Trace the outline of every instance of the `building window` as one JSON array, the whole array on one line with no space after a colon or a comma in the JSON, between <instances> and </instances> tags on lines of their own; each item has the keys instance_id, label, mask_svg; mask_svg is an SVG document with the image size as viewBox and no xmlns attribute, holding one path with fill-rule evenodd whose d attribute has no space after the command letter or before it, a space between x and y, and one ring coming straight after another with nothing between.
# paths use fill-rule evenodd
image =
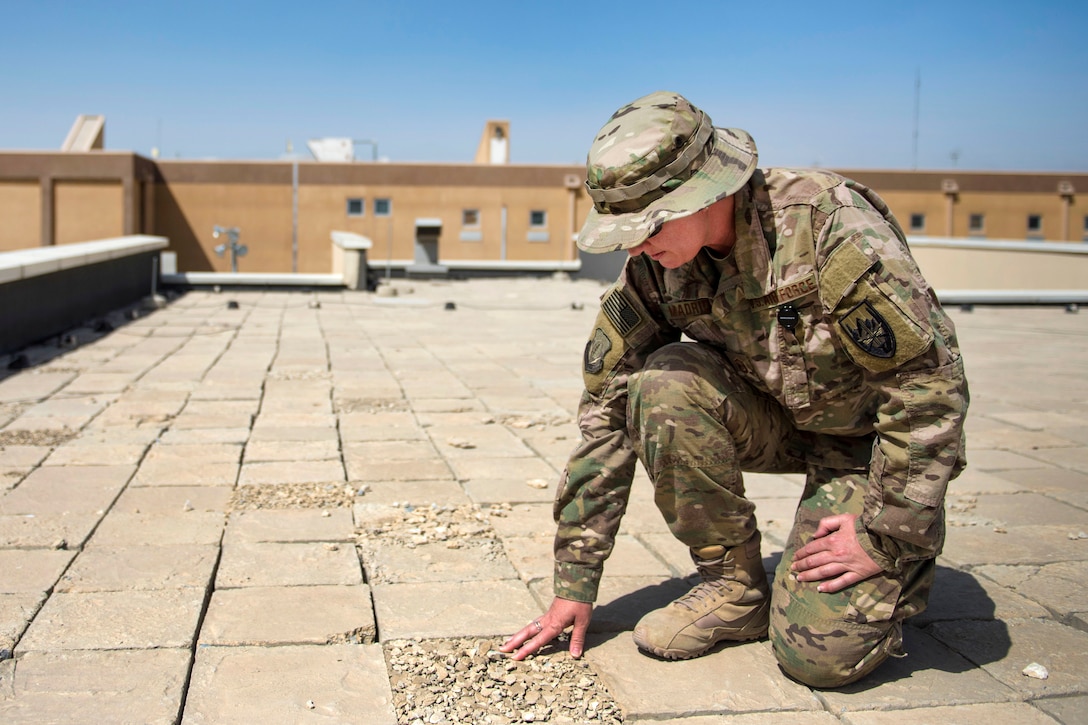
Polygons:
<instances>
[{"instance_id":1,"label":"building window","mask_svg":"<svg viewBox=\"0 0 1088 725\"><path fill-rule=\"evenodd\" d=\"M1083 241L1088 242L1088 215L1084 216Z\"/></svg>"},{"instance_id":2,"label":"building window","mask_svg":"<svg viewBox=\"0 0 1088 725\"><path fill-rule=\"evenodd\" d=\"M482 242L482 232L480 228L480 214L478 209L466 209L462 211L462 228L459 237L462 242Z\"/></svg>"},{"instance_id":3,"label":"building window","mask_svg":"<svg viewBox=\"0 0 1088 725\"><path fill-rule=\"evenodd\" d=\"M530 226L536 228L547 227L547 212L543 210L532 210L530 213Z\"/></svg>"},{"instance_id":4,"label":"building window","mask_svg":"<svg viewBox=\"0 0 1088 725\"><path fill-rule=\"evenodd\" d=\"M1029 214L1027 217L1027 234L1029 238L1041 238L1043 233L1042 228L1042 216L1038 214Z\"/></svg>"},{"instance_id":5,"label":"building window","mask_svg":"<svg viewBox=\"0 0 1088 725\"><path fill-rule=\"evenodd\" d=\"M978 213L969 214L968 227L968 231L970 235L984 235L985 231L984 214Z\"/></svg>"},{"instance_id":6,"label":"building window","mask_svg":"<svg viewBox=\"0 0 1088 725\"><path fill-rule=\"evenodd\" d=\"M348 217L362 217L364 214L365 207L363 198L348 198L346 202L346 212Z\"/></svg>"},{"instance_id":7,"label":"building window","mask_svg":"<svg viewBox=\"0 0 1088 725\"><path fill-rule=\"evenodd\" d=\"M376 198L373 203L374 209L374 215L377 217L386 217L391 216L392 203L390 198Z\"/></svg>"},{"instance_id":8,"label":"building window","mask_svg":"<svg viewBox=\"0 0 1088 725\"><path fill-rule=\"evenodd\" d=\"M912 213L909 218L910 226L910 231L916 233L924 233L925 229L925 214L919 213Z\"/></svg>"}]
</instances>

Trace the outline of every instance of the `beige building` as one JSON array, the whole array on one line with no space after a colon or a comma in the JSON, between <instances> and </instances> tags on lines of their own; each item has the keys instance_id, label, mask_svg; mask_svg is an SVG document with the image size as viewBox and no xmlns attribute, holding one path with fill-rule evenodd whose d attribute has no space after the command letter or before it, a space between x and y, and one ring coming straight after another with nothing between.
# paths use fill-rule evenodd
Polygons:
<instances>
[{"instance_id":1,"label":"beige building","mask_svg":"<svg viewBox=\"0 0 1088 725\"><path fill-rule=\"evenodd\" d=\"M0 152L0 252L135 234L166 236L180 272L231 271L230 255L215 252L223 240L212 235L216 226L237 228L247 255L236 260L238 271L268 273L326 273L332 268L331 232L345 230L371 239L370 266L404 271L579 269L579 256L572 239L592 204L582 188L583 167L509 164L510 128L504 120L487 122L473 164L359 162L279 161L171 161L150 159L131 152L100 151L101 137L85 131L83 146L66 141L65 146L89 149L52 152ZM911 237L1067 242L1088 242L1088 173L1009 173L845 170L839 171L877 190L888 202Z\"/></svg>"}]
</instances>

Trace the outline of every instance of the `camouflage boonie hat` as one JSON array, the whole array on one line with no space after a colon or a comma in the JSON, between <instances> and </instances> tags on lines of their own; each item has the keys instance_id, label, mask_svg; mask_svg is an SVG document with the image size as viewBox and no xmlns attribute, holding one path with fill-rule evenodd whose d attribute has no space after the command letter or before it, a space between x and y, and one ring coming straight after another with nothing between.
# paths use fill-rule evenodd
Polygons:
<instances>
[{"instance_id":1,"label":"camouflage boonie hat","mask_svg":"<svg viewBox=\"0 0 1088 725\"><path fill-rule=\"evenodd\" d=\"M676 92L657 91L620 108L600 130L588 154L586 188L594 205L576 241L581 250L597 254L638 246L666 221L688 216L739 190L753 174L758 154L752 137L742 129L714 129L710 117Z\"/></svg>"}]
</instances>

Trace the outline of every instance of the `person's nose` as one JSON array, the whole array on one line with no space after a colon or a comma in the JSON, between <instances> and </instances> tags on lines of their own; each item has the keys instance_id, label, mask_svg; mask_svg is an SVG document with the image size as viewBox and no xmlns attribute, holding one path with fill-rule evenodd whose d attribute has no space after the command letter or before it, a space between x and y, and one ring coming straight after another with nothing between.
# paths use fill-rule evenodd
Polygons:
<instances>
[{"instance_id":1,"label":"person's nose","mask_svg":"<svg viewBox=\"0 0 1088 725\"><path fill-rule=\"evenodd\" d=\"M630 248L627 251L631 257L637 256L645 251L647 244L645 241L637 246Z\"/></svg>"}]
</instances>

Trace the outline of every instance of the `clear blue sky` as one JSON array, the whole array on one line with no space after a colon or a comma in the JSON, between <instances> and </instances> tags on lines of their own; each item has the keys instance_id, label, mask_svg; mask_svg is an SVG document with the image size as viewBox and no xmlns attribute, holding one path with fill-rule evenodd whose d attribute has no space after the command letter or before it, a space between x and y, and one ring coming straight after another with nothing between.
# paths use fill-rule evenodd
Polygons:
<instances>
[{"instance_id":1,"label":"clear blue sky","mask_svg":"<svg viewBox=\"0 0 1088 725\"><path fill-rule=\"evenodd\" d=\"M914 164L915 81L920 76L917 167L921 169L1088 170L1088 1L1070 0L1037 3L969 0L834 3L780 2L478 1L233 2L0 0L0 149L57 149L80 112L106 115L106 148L148 154L158 145L163 158L276 159L284 153L288 139L304 154L306 139L331 136L376 140L380 155L394 161L470 162L487 118L510 120L512 162L580 164L596 130L618 106L655 89L679 90L711 115L716 125L745 127L757 139L763 165L910 169ZM369 159L370 146L362 145L357 155Z\"/></svg>"}]
</instances>

